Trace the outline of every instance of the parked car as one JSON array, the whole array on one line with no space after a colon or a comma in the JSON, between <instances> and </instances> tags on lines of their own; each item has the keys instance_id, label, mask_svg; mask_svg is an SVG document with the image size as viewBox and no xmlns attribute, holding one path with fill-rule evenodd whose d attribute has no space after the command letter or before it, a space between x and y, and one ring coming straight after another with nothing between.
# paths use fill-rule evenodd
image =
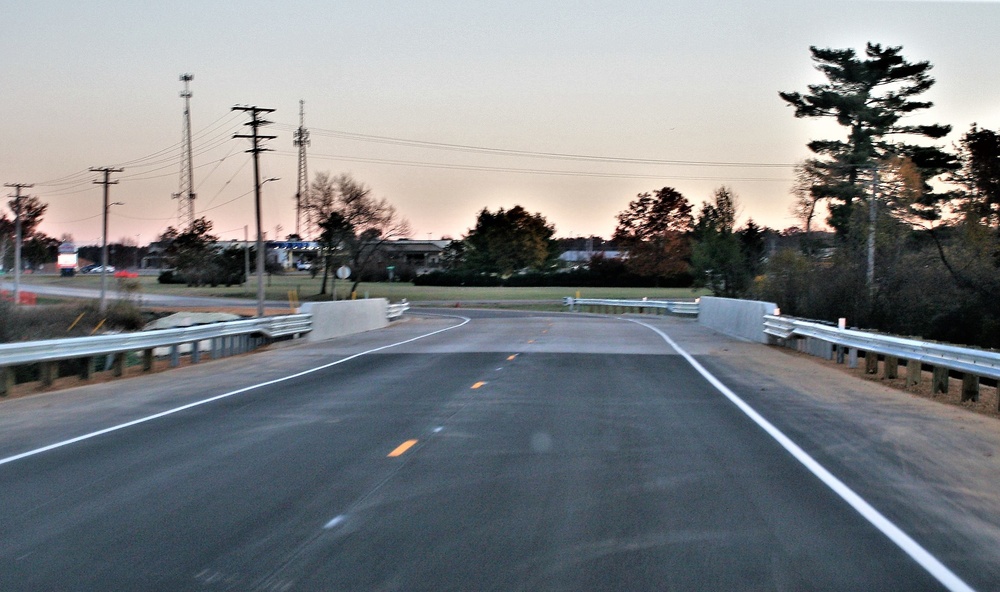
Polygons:
<instances>
[{"instance_id":1,"label":"parked car","mask_svg":"<svg viewBox=\"0 0 1000 592\"><path fill-rule=\"evenodd\" d=\"M307 271L313 269L313 263L308 261L298 261L295 265L296 269L300 271Z\"/></svg>"},{"instance_id":2,"label":"parked car","mask_svg":"<svg viewBox=\"0 0 1000 592\"><path fill-rule=\"evenodd\" d=\"M91 273L94 269L99 267L99 265L97 264L91 264L84 266L79 269L79 273L84 274Z\"/></svg>"}]
</instances>

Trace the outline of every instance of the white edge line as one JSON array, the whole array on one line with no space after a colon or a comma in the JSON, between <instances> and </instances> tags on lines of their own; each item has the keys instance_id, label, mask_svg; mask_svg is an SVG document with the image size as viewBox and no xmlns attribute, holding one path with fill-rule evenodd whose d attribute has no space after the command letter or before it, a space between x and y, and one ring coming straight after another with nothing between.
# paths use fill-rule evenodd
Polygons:
<instances>
[{"instance_id":1,"label":"white edge line","mask_svg":"<svg viewBox=\"0 0 1000 592\"><path fill-rule=\"evenodd\" d=\"M103 435L167 416L195 407L264 387L290 380L338 365L362 356L403 345L447 331L455 329L471 322L471 318L455 315L451 318L464 319L461 323L406 340L357 353L327 364L268 381L248 386L151 415L89 433L4 458L0 458L0 465L6 464ZM452 316L450 315L435 315L439 316Z\"/></svg>"},{"instance_id":2,"label":"white edge line","mask_svg":"<svg viewBox=\"0 0 1000 592\"><path fill-rule=\"evenodd\" d=\"M826 469L707 370L692 356L676 344L666 333L655 327L634 319L624 319L650 329L658 334L710 383L782 446L797 460L873 525L949 590L956 592L975 592L973 589L907 534Z\"/></svg>"}]
</instances>

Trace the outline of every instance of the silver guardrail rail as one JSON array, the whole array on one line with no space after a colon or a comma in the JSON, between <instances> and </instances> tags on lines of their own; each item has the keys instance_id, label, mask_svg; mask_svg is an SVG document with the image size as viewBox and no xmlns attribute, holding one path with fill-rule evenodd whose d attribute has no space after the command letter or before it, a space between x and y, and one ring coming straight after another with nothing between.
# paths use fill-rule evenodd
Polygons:
<instances>
[{"instance_id":1,"label":"silver guardrail rail","mask_svg":"<svg viewBox=\"0 0 1000 592\"><path fill-rule=\"evenodd\" d=\"M597 299L564 297L564 305L569 307L570 311L581 311L585 308L599 312L624 312L635 311L641 313L648 312L654 314L667 314L697 316L699 312L699 303L697 299L692 301L650 300L645 298L640 300L628 299Z\"/></svg>"},{"instance_id":2,"label":"silver guardrail rail","mask_svg":"<svg viewBox=\"0 0 1000 592\"><path fill-rule=\"evenodd\" d=\"M394 304L388 304L386 316L388 320L393 320L400 317L410 309L410 305L407 300L403 299L400 303Z\"/></svg>"},{"instance_id":3,"label":"silver guardrail rail","mask_svg":"<svg viewBox=\"0 0 1000 592\"><path fill-rule=\"evenodd\" d=\"M821 353L828 357L836 354L833 346L840 348L839 357L843 356L843 349L851 350L856 357L858 350L874 356L880 355L894 361L890 366L894 368L899 359L914 363L912 373L917 374L922 364L935 368L935 393L947 389L947 369L964 374L963 399L978 399L978 381L971 381L969 377L983 377L1000 380L1000 352L926 341L833 326L814 321L785 316L765 315L764 320L764 333L781 340L814 339L831 344ZM869 358L865 363L877 365L877 361ZM875 373L874 366L869 366L869 372Z\"/></svg>"},{"instance_id":4,"label":"silver guardrail rail","mask_svg":"<svg viewBox=\"0 0 1000 592\"><path fill-rule=\"evenodd\" d=\"M294 314L214 323L186 327L72 338L0 344L0 395L5 395L13 384L14 367L30 364L42 364L41 382L50 383L55 377L55 364L62 360L82 359L87 360L81 376L88 379L91 371L91 359L101 356L115 356L115 374L120 375L126 353L143 351L143 370L151 370L154 348L171 347L171 364L176 365L181 345L190 345L192 361L197 362L200 356L200 342L210 342L210 354L213 358L249 351L267 340L303 334L311 331L311 314Z\"/></svg>"}]
</instances>

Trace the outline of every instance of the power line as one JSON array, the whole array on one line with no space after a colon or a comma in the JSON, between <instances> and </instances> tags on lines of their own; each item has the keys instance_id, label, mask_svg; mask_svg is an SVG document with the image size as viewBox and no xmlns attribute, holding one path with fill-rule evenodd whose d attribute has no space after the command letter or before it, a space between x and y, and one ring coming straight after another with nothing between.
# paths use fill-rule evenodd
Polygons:
<instances>
[{"instance_id":1,"label":"power line","mask_svg":"<svg viewBox=\"0 0 1000 592\"><path fill-rule=\"evenodd\" d=\"M523 168L511 167L495 167L480 165L470 165L434 162L414 161L356 157L341 155L332 155L312 153L312 157L327 160L335 160L420 168L436 168L450 170L474 171L580 177L607 178L669 179L674 180L745 181L786 182L793 181L787 178L761 177L701 176L671 175L644 173L622 173ZM275 155L290 156L294 154L286 151L276 151Z\"/></svg>"},{"instance_id":2,"label":"power line","mask_svg":"<svg viewBox=\"0 0 1000 592\"><path fill-rule=\"evenodd\" d=\"M521 150L448 143L381 136L340 131L311 128L311 132L317 135L356 141L461 152L548 159L656 165L755 168L794 168L796 164L780 163L714 161L654 159L596 155ZM293 128L287 124L276 124L276 128L288 131Z\"/></svg>"}]
</instances>

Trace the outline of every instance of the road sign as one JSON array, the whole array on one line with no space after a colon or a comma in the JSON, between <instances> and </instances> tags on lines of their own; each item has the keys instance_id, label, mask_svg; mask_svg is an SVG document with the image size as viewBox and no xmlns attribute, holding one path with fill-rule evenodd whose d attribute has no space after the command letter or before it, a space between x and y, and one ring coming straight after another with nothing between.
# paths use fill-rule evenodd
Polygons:
<instances>
[{"instance_id":1,"label":"road sign","mask_svg":"<svg viewBox=\"0 0 1000 592\"><path fill-rule=\"evenodd\" d=\"M336 276L340 279L346 279L350 277L351 273L351 270L347 265L339 267L336 271Z\"/></svg>"}]
</instances>

